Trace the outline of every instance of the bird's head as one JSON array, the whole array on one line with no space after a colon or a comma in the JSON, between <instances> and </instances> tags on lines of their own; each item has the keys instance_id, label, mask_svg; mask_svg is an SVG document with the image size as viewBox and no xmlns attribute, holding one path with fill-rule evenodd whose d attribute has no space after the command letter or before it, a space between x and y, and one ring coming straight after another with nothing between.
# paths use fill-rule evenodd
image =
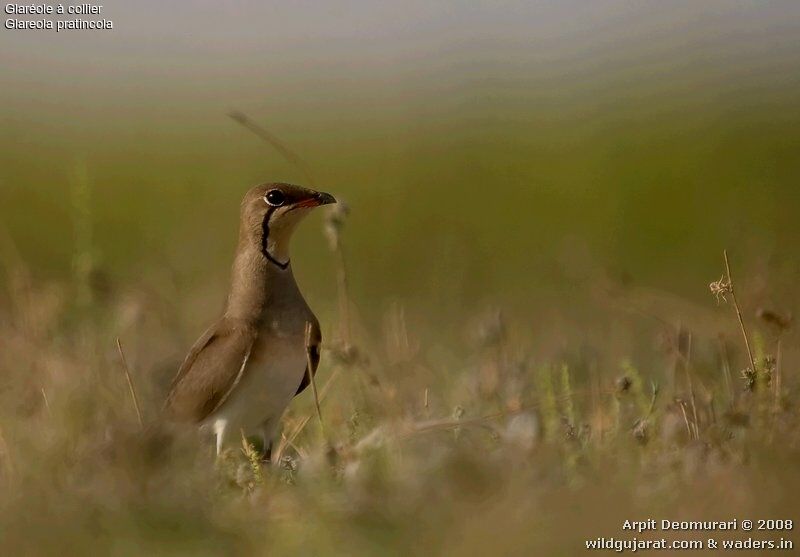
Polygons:
<instances>
[{"instance_id":1,"label":"bird's head","mask_svg":"<svg viewBox=\"0 0 800 557\"><path fill-rule=\"evenodd\" d=\"M336 199L330 194L286 183L268 183L251 188L244 197L241 208L241 225L240 240L249 243L255 242L265 257L273 263L282 268L288 265L289 258L288 249L291 236L296 226L313 208L327 204L336 203Z\"/></svg>"}]
</instances>

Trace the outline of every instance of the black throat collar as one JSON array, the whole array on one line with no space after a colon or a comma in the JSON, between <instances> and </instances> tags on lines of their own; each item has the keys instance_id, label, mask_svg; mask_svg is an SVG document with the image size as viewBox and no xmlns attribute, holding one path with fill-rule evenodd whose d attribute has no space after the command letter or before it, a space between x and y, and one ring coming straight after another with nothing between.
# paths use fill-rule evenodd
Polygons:
<instances>
[{"instance_id":1,"label":"black throat collar","mask_svg":"<svg viewBox=\"0 0 800 557\"><path fill-rule=\"evenodd\" d=\"M269 224L269 220L274 212L276 207L270 207L267 211L262 222L261 252L269 262L275 265L282 270L286 270L290 263L290 259L285 262L280 262L270 254L268 250Z\"/></svg>"}]
</instances>

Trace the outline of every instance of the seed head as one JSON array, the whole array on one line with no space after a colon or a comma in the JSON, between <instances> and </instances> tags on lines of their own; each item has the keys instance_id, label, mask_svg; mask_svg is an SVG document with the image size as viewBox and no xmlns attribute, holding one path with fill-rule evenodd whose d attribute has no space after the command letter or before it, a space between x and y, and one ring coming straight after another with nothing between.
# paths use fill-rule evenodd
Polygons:
<instances>
[{"instance_id":1,"label":"seed head","mask_svg":"<svg viewBox=\"0 0 800 557\"><path fill-rule=\"evenodd\" d=\"M733 290L730 280L723 276L717 281L709 283L710 292L716 297L718 305L720 303L720 299L727 303L727 294L731 294Z\"/></svg>"}]
</instances>

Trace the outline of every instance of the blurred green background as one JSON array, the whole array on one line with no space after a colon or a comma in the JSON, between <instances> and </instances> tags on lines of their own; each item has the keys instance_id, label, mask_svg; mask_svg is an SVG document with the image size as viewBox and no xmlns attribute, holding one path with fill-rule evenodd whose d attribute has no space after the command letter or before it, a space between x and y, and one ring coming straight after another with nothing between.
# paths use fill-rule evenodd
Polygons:
<instances>
[{"instance_id":1,"label":"blurred green background","mask_svg":"<svg viewBox=\"0 0 800 557\"><path fill-rule=\"evenodd\" d=\"M368 3L359 1L284 5L241 2L229 5L148 1L131 5L107 2L102 15L115 21L114 31L87 33L1 32L0 42L0 224L27 263L42 279L69 277L76 251L87 251L114 283L143 282L168 272L187 301L208 292L208 307L197 310L204 317L221 304L235 240L240 197L251 184L275 180L304 182L303 173L225 115L237 108L279 137L305 160L316 185L344 199L353 207L345 238L355 301L382 312L393 299L443 317L470 304L501 303L528 310L553 301L579 304L588 282L600 275L622 283L644 285L707 301L706 284L720 274L722 248L732 249L739 261L789 286L797 275L800 123L800 9L796 2L632 2ZM300 230L294 247L294 268L316 308L334 298L333 265L317 222Z\"/></svg>"}]
</instances>

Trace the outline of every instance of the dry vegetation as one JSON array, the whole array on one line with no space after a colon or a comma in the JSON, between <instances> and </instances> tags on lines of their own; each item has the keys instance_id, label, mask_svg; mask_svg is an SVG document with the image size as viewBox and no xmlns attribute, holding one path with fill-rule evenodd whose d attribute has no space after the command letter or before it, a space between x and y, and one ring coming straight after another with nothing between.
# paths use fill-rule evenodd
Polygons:
<instances>
[{"instance_id":1,"label":"dry vegetation","mask_svg":"<svg viewBox=\"0 0 800 557\"><path fill-rule=\"evenodd\" d=\"M749 308L727 269L712 287L705 308L661 300L690 323L707 325L700 331L655 315L640 293L603 290L598 299L619 325L597 346L562 332L556 319L533 330L499 310L460 317L469 322L455 356L436 356L436 333L411 325L401 305L387 313L382 333L368 332L358 320L358 300L349 300L341 238L346 212L330 213L325 229L338 262L339 309L335 324L329 323L317 387L321 413L317 415L310 389L291 406L274 467L261 468L256 448L243 440L242 449L215 462L210 441L165 427L157 417L163 390L198 324L183 322L179 311L146 287L127 286L110 293L86 254L77 254L73 284L53 284L33 280L8 237L3 250L8 292L0 316L0 524L3 555L135 555L416 554L579 555L585 539L607 536L626 537L619 527L624 519L798 518L792 494L800 486L797 393L791 320L784 310ZM637 369L625 351L628 337L653 336L658 346L648 369Z\"/></svg>"}]
</instances>

